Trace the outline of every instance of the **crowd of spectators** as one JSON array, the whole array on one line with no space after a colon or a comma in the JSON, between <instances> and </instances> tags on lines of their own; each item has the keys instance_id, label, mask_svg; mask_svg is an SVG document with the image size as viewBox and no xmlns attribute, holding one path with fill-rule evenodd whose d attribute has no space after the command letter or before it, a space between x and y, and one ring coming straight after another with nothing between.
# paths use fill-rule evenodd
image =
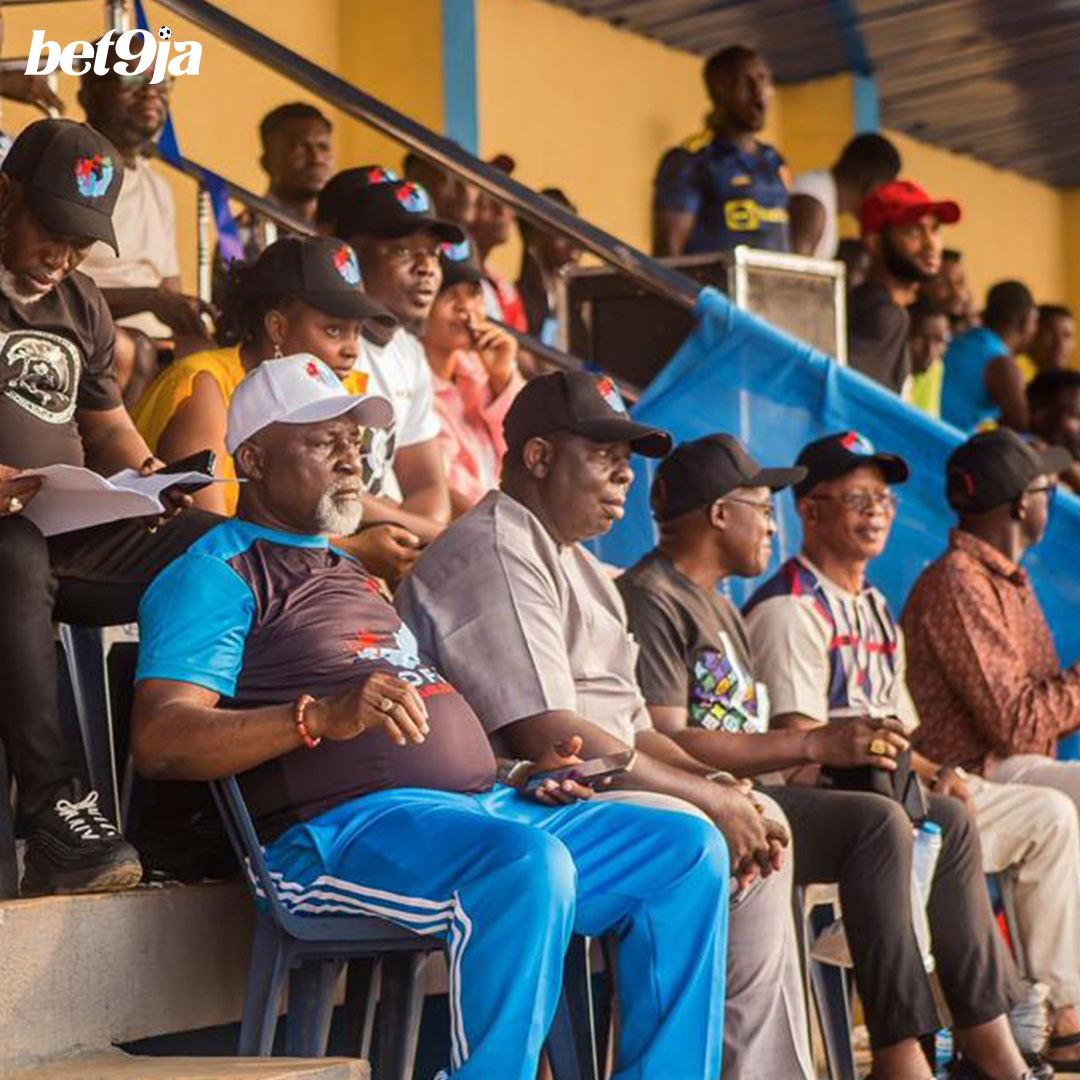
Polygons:
<instances>
[{"instance_id":1,"label":"crowd of spectators","mask_svg":"<svg viewBox=\"0 0 1080 1080\"><path fill-rule=\"evenodd\" d=\"M929 1080L924 1040L943 1025L929 971L935 964L958 1050L953 1080L1021 1080L1052 1075L1009 1028L1026 979L1049 989L1048 1057L1059 1070L1080 1072L1080 764L1054 761L1056 738L1080 727L1080 669L1062 669L1020 558L1043 537L1058 481L1080 489L1080 382L1070 310L1037 302L1019 281L998 282L976 315L959 253L943 249L942 227L959 221L962 207L903 178L899 153L882 135L856 136L830 169L791 179L780 152L761 141L773 87L765 58L740 45L715 54L704 70L712 108L706 131L664 155L655 178L654 247L660 255L709 254L744 244L846 263L851 366L968 435L940 478L958 523L896 617L866 574L887 545L908 463L850 430L808 444L794 463L763 467L736 438L720 433L674 448L668 432L633 422L612 380L580 371L544 372L518 338L558 341L558 280L579 258L574 243L522 220L519 281L501 276L490 256L513 238L513 209L421 156L333 171L332 124L312 105L286 104L259 127L268 200L315 232L291 236L254 211L238 220L244 260L217 264L213 307L181 292L172 197L147 155L166 120L171 83L111 74L85 76L79 97L88 121L41 120L19 134L0 168L0 467L0 666L7 694L0 725L26 841L25 894L129 889L145 872L138 852L101 811L61 724L52 623L139 623L140 653L130 734L135 765L150 779L196 781L238 774L285 904L300 912L322 903L443 933L448 942L454 1075L535 1078L570 933L618 937L618 1076L810 1080L814 1074L792 904L795 885L836 884L877 1080ZM42 485L19 471L57 464L150 473L209 449L217 482L190 495L168 490L165 515L44 536L23 513ZM633 453L662 460L650 490L657 547L618 578L583 546L625 516ZM791 489L804 543L740 612L722 592L729 578L759 578L770 564L778 493ZM937 825L942 844L926 906L932 956L914 934L913 820ZM1013 878L1023 971L998 933L982 875ZM572 771L593 758L609 766L595 784ZM858 219L860 240L841 239L843 214ZM572 211L569 195L553 186L541 194ZM510 175L516 163L503 153L488 163Z\"/></svg>"}]
</instances>

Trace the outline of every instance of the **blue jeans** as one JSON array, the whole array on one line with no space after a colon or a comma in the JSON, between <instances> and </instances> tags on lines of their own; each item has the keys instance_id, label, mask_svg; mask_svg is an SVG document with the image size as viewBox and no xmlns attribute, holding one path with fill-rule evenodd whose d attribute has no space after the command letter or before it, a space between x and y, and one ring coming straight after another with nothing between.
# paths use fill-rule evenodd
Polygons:
<instances>
[{"instance_id":1,"label":"blue jeans","mask_svg":"<svg viewBox=\"0 0 1080 1080\"><path fill-rule=\"evenodd\" d=\"M284 903L296 912L375 914L420 933L438 935L448 943L452 1074L465 1080L535 1080L539 1054L558 1001L564 955L571 933L618 936L621 1024L616 1080L717 1080L721 1066L729 865L724 839L712 825L691 815L630 805L583 802L554 810L522 797L506 786L497 786L487 794L467 795L420 789L387 790L353 800L287 831L267 848L267 860Z\"/></svg>"}]
</instances>

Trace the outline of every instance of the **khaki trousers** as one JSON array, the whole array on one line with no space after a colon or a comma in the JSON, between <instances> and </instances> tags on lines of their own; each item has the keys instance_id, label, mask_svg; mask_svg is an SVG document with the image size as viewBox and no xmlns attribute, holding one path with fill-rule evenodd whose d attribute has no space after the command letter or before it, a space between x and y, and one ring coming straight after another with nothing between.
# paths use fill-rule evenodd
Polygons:
<instances>
[{"instance_id":1,"label":"khaki trousers","mask_svg":"<svg viewBox=\"0 0 1080 1080\"><path fill-rule=\"evenodd\" d=\"M1034 787L1035 780L1000 783L971 776L969 783L982 842L984 869L989 873L1008 873L1012 879L1018 927L1013 928L1021 940L1027 977L1048 985L1054 1007L1080 1003L1080 833L1076 805L1069 797L1048 787ZM1077 791L1080 796L1080 764L1072 770L1077 775ZM995 771L995 778L1004 779L1001 772Z\"/></svg>"},{"instance_id":2,"label":"khaki trousers","mask_svg":"<svg viewBox=\"0 0 1080 1080\"><path fill-rule=\"evenodd\" d=\"M815 1076L810 1049L806 1009L793 920L793 882L794 852L788 848L782 870L756 882L744 891L733 891L730 903L723 1061L723 1080L811 1080ZM698 809L678 799L659 794L623 790L595 795L603 801L628 801L641 805L703 815ZM776 802L757 790L753 796L764 805L766 817L787 826L786 816Z\"/></svg>"}]
</instances>

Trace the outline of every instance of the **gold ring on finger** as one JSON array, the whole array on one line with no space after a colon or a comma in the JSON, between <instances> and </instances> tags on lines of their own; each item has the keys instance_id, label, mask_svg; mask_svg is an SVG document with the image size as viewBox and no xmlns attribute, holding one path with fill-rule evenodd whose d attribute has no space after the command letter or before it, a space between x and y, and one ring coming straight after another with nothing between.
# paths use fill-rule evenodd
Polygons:
<instances>
[{"instance_id":1,"label":"gold ring on finger","mask_svg":"<svg viewBox=\"0 0 1080 1080\"><path fill-rule=\"evenodd\" d=\"M870 743L870 753L877 756L885 756L888 752L888 744L886 740L879 738L875 738Z\"/></svg>"},{"instance_id":2,"label":"gold ring on finger","mask_svg":"<svg viewBox=\"0 0 1080 1080\"><path fill-rule=\"evenodd\" d=\"M377 706L378 710L384 713L390 713L394 708L396 703L391 699L384 696L379 701Z\"/></svg>"}]
</instances>

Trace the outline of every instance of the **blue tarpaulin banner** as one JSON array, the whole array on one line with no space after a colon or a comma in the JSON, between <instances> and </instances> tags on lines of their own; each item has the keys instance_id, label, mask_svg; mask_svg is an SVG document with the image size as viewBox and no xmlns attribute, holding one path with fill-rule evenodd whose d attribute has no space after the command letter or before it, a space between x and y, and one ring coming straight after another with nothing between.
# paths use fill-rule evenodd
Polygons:
<instances>
[{"instance_id":1,"label":"blue tarpaulin banner","mask_svg":"<svg viewBox=\"0 0 1080 1080\"><path fill-rule=\"evenodd\" d=\"M944 466L949 453L964 437L956 429L927 417L856 371L846 368L738 308L717 291L705 288L698 299L695 330L652 383L632 411L637 420L670 429L678 443L716 432L736 433L764 465L791 465L805 444L830 432L854 429L866 436L878 450L902 455L911 467L911 479L896 490L901 501L888 549L870 568L869 576L899 615L909 590L924 567L945 549L954 519L944 497ZM1062 492L1055 502L1046 538L1024 558L1066 665L1080 657L1080 596L1080 499ZM655 534L648 506L648 489L657 463L638 457L625 519L592 546L602 559L619 566L629 566L653 546ZM778 498L779 526L770 574L800 546L801 531L790 492ZM733 580L731 598L742 604L757 582Z\"/></svg>"}]
</instances>

